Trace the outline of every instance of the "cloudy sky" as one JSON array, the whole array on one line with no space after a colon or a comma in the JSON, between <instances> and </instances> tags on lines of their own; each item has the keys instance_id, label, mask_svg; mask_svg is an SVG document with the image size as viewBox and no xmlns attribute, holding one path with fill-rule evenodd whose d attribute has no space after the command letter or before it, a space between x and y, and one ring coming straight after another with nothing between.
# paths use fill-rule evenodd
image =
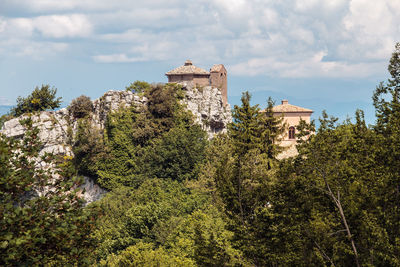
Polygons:
<instances>
[{"instance_id":1,"label":"cloudy sky","mask_svg":"<svg viewBox=\"0 0 400 267\"><path fill-rule=\"evenodd\" d=\"M400 0L285 0L168 0L132 0L0 0L0 105L13 104L18 96L27 96L36 85L49 84L57 88L66 105L74 98L82 94L97 98L110 89L121 90L132 81L166 82L165 72L182 64L187 59L191 59L195 65L207 69L217 63L223 63L228 71L228 93L230 103L237 104L244 89L252 92L254 102L263 105L270 94L278 102L285 97L291 103L316 110L314 118L318 118L322 109L343 119L352 115L357 107L366 110L368 121L373 122L373 110L370 99L376 85L387 78L387 64L396 41L400 41Z\"/></svg>"}]
</instances>

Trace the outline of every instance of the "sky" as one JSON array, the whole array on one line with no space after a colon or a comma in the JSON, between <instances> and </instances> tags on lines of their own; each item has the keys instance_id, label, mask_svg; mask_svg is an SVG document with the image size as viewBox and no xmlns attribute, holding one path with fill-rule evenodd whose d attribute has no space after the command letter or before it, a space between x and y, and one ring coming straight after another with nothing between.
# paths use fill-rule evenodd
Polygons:
<instances>
[{"instance_id":1,"label":"sky","mask_svg":"<svg viewBox=\"0 0 400 267\"><path fill-rule=\"evenodd\" d=\"M264 107L269 95L279 104L282 99L288 99L290 103L315 110L313 119L320 117L323 109L342 120L353 116L356 109L360 108L365 111L367 122L374 123L374 110L372 106L371 95L379 82L388 80L387 65L394 47L400 36L400 0L246 0L144 0L0 0L0 105L13 105L18 96L26 96L37 86L47 84L56 87L66 106L73 99L83 94L95 99L104 94L108 90L122 90L133 81L166 82L165 72L183 64L186 59L191 59L195 65L208 70L213 64L224 64L228 72L228 99L232 106L240 103L240 95L246 90L252 93L254 103Z\"/></svg>"}]
</instances>

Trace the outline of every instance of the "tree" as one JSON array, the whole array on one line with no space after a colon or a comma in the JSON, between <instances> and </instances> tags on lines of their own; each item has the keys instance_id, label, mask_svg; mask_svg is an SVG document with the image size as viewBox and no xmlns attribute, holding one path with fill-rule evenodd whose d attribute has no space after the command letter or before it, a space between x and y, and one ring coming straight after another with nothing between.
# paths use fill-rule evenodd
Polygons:
<instances>
[{"instance_id":1,"label":"tree","mask_svg":"<svg viewBox=\"0 0 400 267\"><path fill-rule=\"evenodd\" d=\"M39 87L35 87L34 91L28 96L26 98L20 97L17 98L17 106L11 109L10 114L14 116L19 116L26 113L37 111L43 111L49 109L54 109L60 107L61 101L61 97L56 98L57 89L53 87L51 89L49 85L42 85L39 90Z\"/></svg>"},{"instance_id":2,"label":"tree","mask_svg":"<svg viewBox=\"0 0 400 267\"><path fill-rule=\"evenodd\" d=\"M121 185L137 187L146 179L156 175L163 178L184 179L192 177L196 174L195 161L201 160L205 144L205 134L198 126L193 126L192 114L185 110L179 101L182 97L181 87L169 84L165 85L157 84L144 92L149 104L145 107L122 108L108 115L105 126L104 137L105 150L104 157L96 164L98 180L101 186L111 189ZM97 161L95 154L88 151L82 154L94 158L86 162ZM81 138L84 144L90 137ZM181 137L179 140L174 134ZM178 175L170 178L169 175ZM160 137L164 136L165 140Z\"/></svg>"},{"instance_id":3,"label":"tree","mask_svg":"<svg viewBox=\"0 0 400 267\"><path fill-rule=\"evenodd\" d=\"M260 150L264 148L264 144L262 138L262 126L263 116L260 112L258 105L252 106L250 105L250 101L251 97L249 92L244 92L241 99L242 104L240 107L235 104L232 116L233 116L233 122L229 126L229 136L231 137L235 150L235 154L241 156L245 154L249 151L253 149L258 149Z\"/></svg>"},{"instance_id":4,"label":"tree","mask_svg":"<svg viewBox=\"0 0 400 267\"><path fill-rule=\"evenodd\" d=\"M284 129L280 118L274 118L272 110L273 101L269 98L267 112L260 112L258 105L250 106L250 94L246 91L241 98L242 106L234 106L233 117L233 123L229 125L228 138L221 142L214 142L215 146L220 146L213 151L223 151L213 164L215 168L215 183L218 191L224 203L227 215L232 221L235 236L236 244L255 265L262 264L265 257L264 253L256 253L259 236L255 235L255 223L257 211L262 207L267 206L270 201L270 192L275 180L275 175L277 164L275 157L280 150L278 141Z\"/></svg>"},{"instance_id":5,"label":"tree","mask_svg":"<svg viewBox=\"0 0 400 267\"><path fill-rule=\"evenodd\" d=\"M382 170L383 186L380 192L381 201L380 206L384 207L383 215L386 229L388 233L388 237L390 241L391 247L399 256L400 252L400 243L397 237L400 236L400 164L399 160L400 156L400 66L400 43L397 43L389 63L388 70L391 76L387 83L381 82L376 89L373 96L373 101L376 111L377 120L374 129L377 134L377 139L376 143L377 151L377 165L386 167ZM398 257L396 263L399 264L400 260Z\"/></svg>"},{"instance_id":6,"label":"tree","mask_svg":"<svg viewBox=\"0 0 400 267\"><path fill-rule=\"evenodd\" d=\"M106 258L109 254L118 254L130 246L135 245L141 242L153 244L155 246L163 246L167 240L174 242L169 237L175 231L178 224L188 215L199 209L203 209L204 205L208 200L206 197L193 194L180 182L169 179L146 179L138 188L126 187L120 187L115 189L93 205L100 207L104 215L97 220L97 228L94 232L94 235L99 242L95 255L98 260ZM174 255L181 255L178 253L170 253Z\"/></svg>"},{"instance_id":7,"label":"tree","mask_svg":"<svg viewBox=\"0 0 400 267\"><path fill-rule=\"evenodd\" d=\"M285 149L279 145L283 138L283 134L285 131L287 126L284 122L282 116L275 116L273 110L274 102L270 96L267 102L267 107L264 111L265 117L264 119L260 121L260 126L262 130L262 140L264 140L264 145L265 147L261 150L266 152L268 159L274 160L278 154ZM271 168L271 166L268 167Z\"/></svg>"},{"instance_id":8,"label":"tree","mask_svg":"<svg viewBox=\"0 0 400 267\"><path fill-rule=\"evenodd\" d=\"M90 254L95 244L89 234L94 226L94 218L97 214L91 209L83 209L83 201L78 197L77 190L80 180L63 177L60 171L57 179L53 179L56 170L38 169L41 162L51 163L52 155L46 154L40 157L38 153L41 147L38 141L38 129L31 126L33 121L29 118L20 122L27 128L23 140L16 140L0 135L0 213L2 217L0 221L0 265L9 266L24 265L28 266L37 265L76 265L89 264Z\"/></svg>"},{"instance_id":9,"label":"tree","mask_svg":"<svg viewBox=\"0 0 400 267\"><path fill-rule=\"evenodd\" d=\"M100 161L106 159L108 150L104 143L104 139L100 129L97 129L89 118L82 118L78 120L76 133L74 137L74 141L72 147L74 155L72 161L79 174L88 176L94 178L98 177L97 171L98 171Z\"/></svg>"},{"instance_id":10,"label":"tree","mask_svg":"<svg viewBox=\"0 0 400 267\"><path fill-rule=\"evenodd\" d=\"M126 91L132 91L134 93L141 93L151 89L151 85L148 83L144 81L140 81L138 80L126 87Z\"/></svg>"},{"instance_id":11,"label":"tree","mask_svg":"<svg viewBox=\"0 0 400 267\"><path fill-rule=\"evenodd\" d=\"M93 104L89 97L85 96L86 95L82 95L77 98L72 100L71 104L68 106L68 110L73 117L78 119L81 118L87 117L89 115L93 112Z\"/></svg>"},{"instance_id":12,"label":"tree","mask_svg":"<svg viewBox=\"0 0 400 267\"><path fill-rule=\"evenodd\" d=\"M392 147L381 145L382 136L376 132L374 127L367 127L364 120L362 111L356 111L355 124L348 120L342 123L337 123L337 119L329 116L324 112L317 132L301 143L298 147L299 156L282 164L277 185L292 183L297 185L289 191L279 185L280 192L275 200L271 203L274 208L287 209L278 203L282 202L287 206L293 206L294 214L300 211L302 217L293 217L291 228L299 224L303 225L299 232L302 245L314 251L307 257L312 260L312 265L328 264L341 266L348 265L397 266L399 262L398 254L398 239L391 237L397 234L398 218L396 211L396 204L391 175L392 166L380 161Z\"/></svg>"},{"instance_id":13,"label":"tree","mask_svg":"<svg viewBox=\"0 0 400 267\"><path fill-rule=\"evenodd\" d=\"M204 162L205 154L205 149L207 142L206 133L197 125L193 125L188 127L181 126L177 126L171 129L158 138L152 140L151 144L143 151L141 167L142 165L142 173L148 177L167 178L180 181L196 179L199 171L199 165Z\"/></svg>"},{"instance_id":14,"label":"tree","mask_svg":"<svg viewBox=\"0 0 400 267\"><path fill-rule=\"evenodd\" d=\"M173 267L175 266L192 267L196 266L192 260L188 258L184 257L180 255L172 255L162 247L155 249L153 244L143 243L139 243L129 247L117 255L111 254L107 259L100 262L100 266L138 266L160 266Z\"/></svg>"}]
</instances>

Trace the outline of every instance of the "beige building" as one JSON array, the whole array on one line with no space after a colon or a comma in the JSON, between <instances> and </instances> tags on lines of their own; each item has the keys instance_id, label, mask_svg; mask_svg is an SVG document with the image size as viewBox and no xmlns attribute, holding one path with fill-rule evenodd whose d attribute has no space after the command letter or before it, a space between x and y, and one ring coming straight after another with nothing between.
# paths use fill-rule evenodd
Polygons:
<instances>
[{"instance_id":1,"label":"beige building","mask_svg":"<svg viewBox=\"0 0 400 267\"><path fill-rule=\"evenodd\" d=\"M282 100L281 104L273 107L274 116L283 116L284 120L287 124L287 128L283 136L282 145L288 148L282 154L277 157L279 158L283 158L296 155L297 151L295 147L296 141L296 127L299 123L301 119L310 124L310 117L313 112L312 110L293 105L288 103L288 100Z\"/></svg>"},{"instance_id":2,"label":"beige building","mask_svg":"<svg viewBox=\"0 0 400 267\"><path fill-rule=\"evenodd\" d=\"M223 64L219 64L215 65L208 71L205 70L196 66L188 59L184 64L184 65L167 72L165 75L168 77L168 82L174 83L181 82L192 82L196 86L211 86L219 88L221 90L222 98L225 107L227 103L227 72Z\"/></svg>"}]
</instances>

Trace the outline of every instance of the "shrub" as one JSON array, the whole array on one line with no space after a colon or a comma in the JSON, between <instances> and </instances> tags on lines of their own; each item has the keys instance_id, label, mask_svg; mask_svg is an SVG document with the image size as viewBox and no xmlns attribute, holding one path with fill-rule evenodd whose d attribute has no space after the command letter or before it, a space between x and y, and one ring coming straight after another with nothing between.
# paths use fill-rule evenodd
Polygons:
<instances>
[{"instance_id":1,"label":"shrub","mask_svg":"<svg viewBox=\"0 0 400 267\"><path fill-rule=\"evenodd\" d=\"M95 178L97 175L98 162L106 156L107 151L103 141L103 138L101 130L94 127L89 119L79 119L78 122L77 132L75 136L75 141L73 144L73 152L75 156L73 162L79 173L80 174L88 176Z\"/></svg>"},{"instance_id":2,"label":"shrub","mask_svg":"<svg viewBox=\"0 0 400 267\"><path fill-rule=\"evenodd\" d=\"M83 118L88 116L93 110L93 104L89 97L85 96L86 95L82 95L77 98L73 100L72 101L68 108L68 109L70 113L75 118Z\"/></svg>"},{"instance_id":3,"label":"shrub","mask_svg":"<svg viewBox=\"0 0 400 267\"><path fill-rule=\"evenodd\" d=\"M42 85L40 89L37 86L34 90L30 95L25 98L19 96L17 99L17 103L16 107L12 108L10 112L11 116L19 116L25 113L37 111L43 111L49 109L54 109L60 107L61 101L61 97L56 98L57 89L53 87L51 89L49 85Z\"/></svg>"},{"instance_id":4,"label":"shrub","mask_svg":"<svg viewBox=\"0 0 400 267\"><path fill-rule=\"evenodd\" d=\"M0 116L0 129L2 129L2 126L3 128L5 122L13 118L11 115L7 114Z\"/></svg>"},{"instance_id":5,"label":"shrub","mask_svg":"<svg viewBox=\"0 0 400 267\"><path fill-rule=\"evenodd\" d=\"M151 86L150 84L144 81L140 81L138 80L126 87L126 91L132 91L134 93L139 93L143 92L147 90L150 90Z\"/></svg>"}]
</instances>

